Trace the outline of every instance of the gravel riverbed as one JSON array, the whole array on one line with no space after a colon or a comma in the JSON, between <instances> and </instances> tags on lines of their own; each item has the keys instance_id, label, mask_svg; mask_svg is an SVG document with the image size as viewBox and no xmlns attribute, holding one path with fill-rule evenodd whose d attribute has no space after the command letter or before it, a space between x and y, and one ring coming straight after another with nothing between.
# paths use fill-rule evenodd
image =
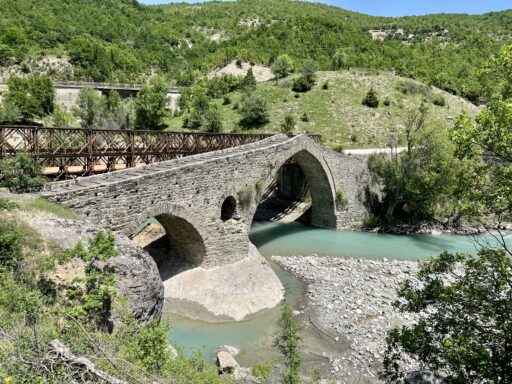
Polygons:
<instances>
[{"instance_id":1,"label":"gravel riverbed","mask_svg":"<svg viewBox=\"0 0 512 384\"><path fill-rule=\"evenodd\" d=\"M350 346L344 354L330 357L331 373L337 377L339 383L377 383L378 373L382 366L387 331L398 325L416 321L414 316L398 312L393 305L397 297L396 290L402 281L409 279L415 280L418 264L414 261L350 259L311 256L303 257L286 257L276 256L271 258L284 268L306 281L308 285L307 293L308 303L303 312L309 312L309 317L314 319L316 325L335 337L336 342L346 341ZM410 369L414 368L414 363L410 362Z\"/></svg>"}]
</instances>

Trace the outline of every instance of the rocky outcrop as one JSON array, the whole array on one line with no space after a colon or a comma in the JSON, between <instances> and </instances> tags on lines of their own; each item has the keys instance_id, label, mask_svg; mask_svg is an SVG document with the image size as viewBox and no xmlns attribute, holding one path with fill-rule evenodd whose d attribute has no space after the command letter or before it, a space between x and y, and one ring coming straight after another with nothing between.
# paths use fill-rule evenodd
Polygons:
<instances>
[{"instance_id":1,"label":"rocky outcrop","mask_svg":"<svg viewBox=\"0 0 512 384\"><path fill-rule=\"evenodd\" d=\"M119 255L109 260L108 264L114 268L116 275L116 287L118 294L126 299L137 320L145 322L160 317L163 303L163 287L157 267L151 256L145 251L131 242L125 235L116 234L116 246L119 251ZM23 215L22 219L33 228L47 241L56 244L59 248L64 249L75 246L80 240L86 246L88 240L97 232L98 228L86 222L67 219L62 219L45 216ZM83 263L73 263L73 267L80 270L58 269L63 281L67 281L66 276L70 274L78 275L83 274Z\"/></svg>"}]
</instances>

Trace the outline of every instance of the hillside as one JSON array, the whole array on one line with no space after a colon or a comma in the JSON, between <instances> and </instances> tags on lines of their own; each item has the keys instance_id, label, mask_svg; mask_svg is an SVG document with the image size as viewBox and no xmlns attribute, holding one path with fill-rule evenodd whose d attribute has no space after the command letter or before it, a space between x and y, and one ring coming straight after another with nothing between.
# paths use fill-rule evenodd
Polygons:
<instances>
[{"instance_id":1,"label":"hillside","mask_svg":"<svg viewBox=\"0 0 512 384\"><path fill-rule=\"evenodd\" d=\"M277 132L287 113L293 115L296 121L295 133L321 134L328 145L350 148L380 146L386 146L392 129L400 128L403 124L403 117L407 111L419 107L423 102L430 108L430 121L442 127L450 126L460 113L466 112L473 116L478 108L466 100L438 89L413 80L387 74L374 75L344 71L326 71L318 73L316 85L310 92L298 94L292 91L290 85L292 78L283 79L277 84L273 81L258 84L256 94L263 96L267 101L270 122L256 131ZM242 130L239 126L240 114L235 109L241 96L240 92L232 92L228 96L232 103L224 106L224 98L219 98L214 101L220 108L223 122L223 130L228 132ZM381 104L375 109L361 105L362 100L371 87L377 92ZM183 124L183 115L168 121L170 130L180 130ZM445 106L437 106L432 103L437 95L444 97ZM306 112L309 121L300 120ZM328 90L322 88L327 81ZM385 105L384 101L389 101L389 105Z\"/></svg>"},{"instance_id":2,"label":"hillside","mask_svg":"<svg viewBox=\"0 0 512 384\"><path fill-rule=\"evenodd\" d=\"M481 86L476 77L476 70L503 45L511 42L512 10L477 16L463 15L437 15L397 18L372 17L321 4L276 0L243 0L236 2L209 2L198 5L176 4L161 6L144 6L133 0L0 0L0 65L5 73L36 71L41 65L41 59L49 55L63 58L64 71L54 68L49 70L55 77L89 79L100 81L144 81L154 73L164 74L169 80L182 85L190 85L194 78L236 58L268 65L280 54L288 53L297 63L307 57L315 58L321 70L361 67L376 70L384 70L394 67L401 76L415 78L475 101L481 96ZM74 66L72 71L65 65L68 61Z\"/></svg>"}]
</instances>

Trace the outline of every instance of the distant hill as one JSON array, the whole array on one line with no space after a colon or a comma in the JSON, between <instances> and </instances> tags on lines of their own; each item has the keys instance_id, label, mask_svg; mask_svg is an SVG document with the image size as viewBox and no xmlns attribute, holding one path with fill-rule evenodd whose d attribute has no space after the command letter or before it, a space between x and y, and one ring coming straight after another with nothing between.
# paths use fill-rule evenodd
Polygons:
<instances>
[{"instance_id":1,"label":"distant hill","mask_svg":"<svg viewBox=\"0 0 512 384\"><path fill-rule=\"evenodd\" d=\"M291 78L280 80L278 84L273 81L258 84L256 94L262 95L267 101L269 113L269 123L253 132L277 132L287 113L295 117L296 124L295 133L322 134L326 144L335 147L349 148L387 146L392 130L401 130L405 114L412 109L417 109L423 103L430 109L429 121L442 129L453 125L455 118L463 112L473 115L479 110L476 106L464 99L416 81L388 74L374 75L344 71L327 71L318 73L318 78L315 87L307 93L297 94L290 89ZM222 117L224 131L240 131L239 125L240 115L235 108L241 96L240 92L234 92L227 95L231 102L226 106L222 97L214 101L219 107ZM362 105L362 100L371 87L377 92L380 103L379 108L370 108ZM183 115L168 121L170 130L180 130L183 124ZM444 101L444 106L434 105L435 99ZM327 81L327 89L322 88Z\"/></svg>"},{"instance_id":2,"label":"distant hill","mask_svg":"<svg viewBox=\"0 0 512 384\"><path fill-rule=\"evenodd\" d=\"M55 77L127 82L143 81L155 71L182 85L189 85L196 76L204 74L237 58L269 66L279 54L288 53L297 63L309 56L316 60L321 70L345 69L349 67L359 67L377 70L395 68L399 75L418 79L474 101L481 95L481 87L476 76L476 70L503 45L512 42L512 11L496 12L478 16L445 14L416 17L389 18L368 16L321 4L283 0L241 0L237 2L211 2L199 4L174 4L158 6L145 6L134 0L0 0L0 65L5 73L37 71L43 57L62 58L73 65L73 70L50 69Z\"/></svg>"}]
</instances>

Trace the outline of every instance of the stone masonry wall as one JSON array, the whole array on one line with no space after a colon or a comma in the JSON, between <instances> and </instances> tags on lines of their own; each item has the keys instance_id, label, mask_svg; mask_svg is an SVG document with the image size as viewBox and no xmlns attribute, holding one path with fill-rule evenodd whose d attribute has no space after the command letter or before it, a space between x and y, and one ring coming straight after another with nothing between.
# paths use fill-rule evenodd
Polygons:
<instances>
[{"instance_id":1,"label":"stone masonry wall","mask_svg":"<svg viewBox=\"0 0 512 384\"><path fill-rule=\"evenodd\" d=\"M339 154L321 146L306 136L290 138L281 135L254 144L151 165L141 169L132 169L86 178L82 186L68 182L55 183L47 196L50 200L66 204L79 214L94 222L107 228L131 234L149 218L161 215L172 215L186 220L197 233L188 233L181 231L172 239L185 245L191 236L203 238L206 254L201 265L207 268L231 263L246 257L249 245L248 232L262 192L274 179L281 165L293 156L302 167L310 185L313 203L313 224L321 227L338 228L361 221L365 213L364 207L357 197L364 188L366 158ZM231 195L237 200L237 209L231 220L221 221L221 205ZM338 189L342 189L349 202L348 207L336 210L335 196Z\"/></svg>"}]
</instances>

